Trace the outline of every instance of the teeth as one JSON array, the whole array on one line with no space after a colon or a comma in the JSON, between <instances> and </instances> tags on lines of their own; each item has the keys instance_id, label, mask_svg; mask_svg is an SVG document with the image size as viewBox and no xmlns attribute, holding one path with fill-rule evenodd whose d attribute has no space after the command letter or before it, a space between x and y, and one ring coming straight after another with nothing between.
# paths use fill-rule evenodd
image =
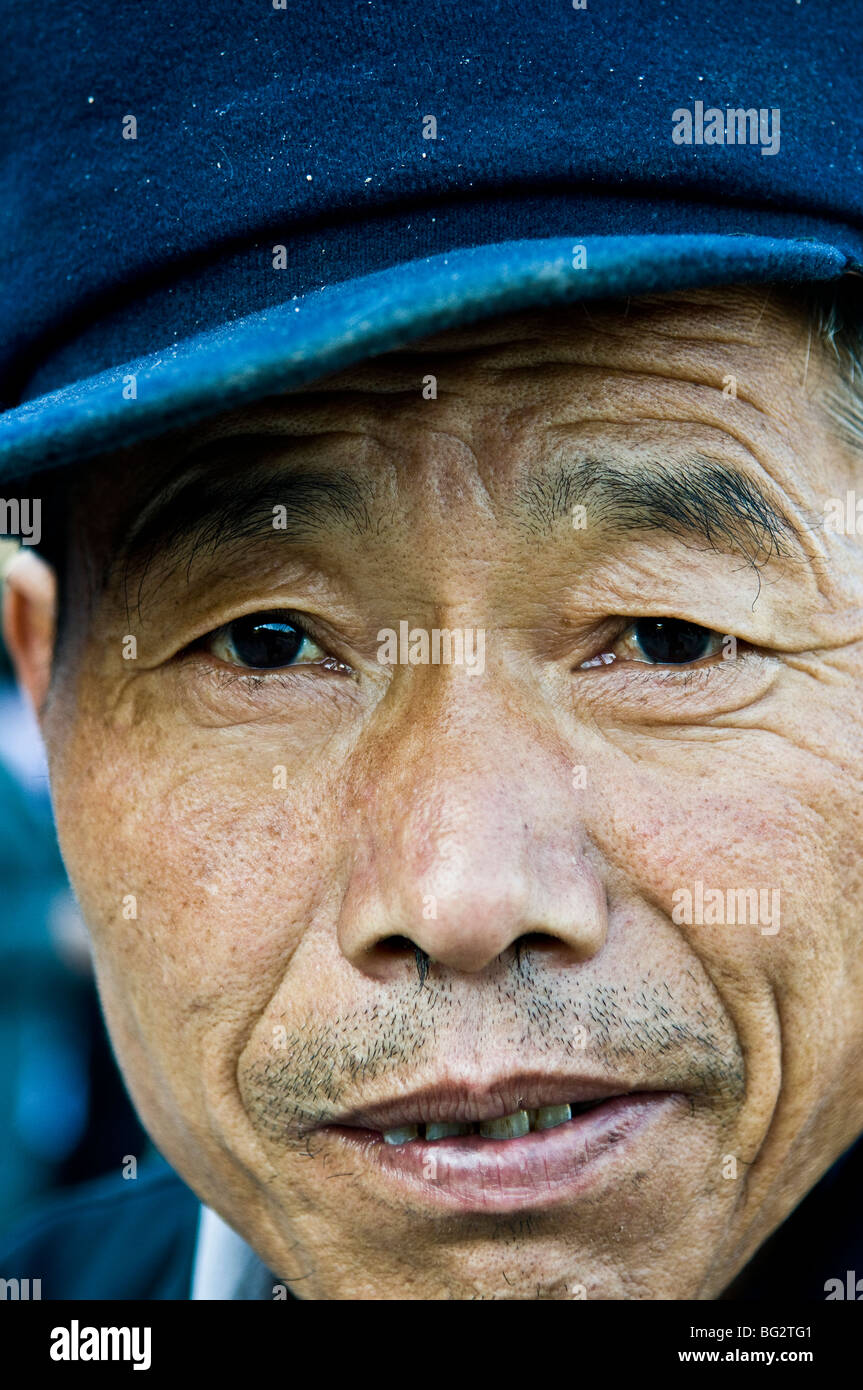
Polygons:
<instances>
[{"instance_id":1,"label":"teeth","mask_svg":"<svg viewBox=\"0 0 863 1390\"><path fill-rule=\"evenodd\" d=\"M569 1121L572 1118L570 1104L540 1107L536 1112L536 1119L533 1128L538 1131L552 1128Z\"/></svg>"},{"instance_id":2,"label":"teeth","mask_svg":"<svg viewBox=\"0 0 863 1390\"><path fill-rule=\"evenodd\" d=\"M533 1110L519 1110L509 1115L475 1124L448 1122L426 1122L424 1126L410 1124L384 1131L383 1138L386 1143L393 1145L405 1144L421 1138L421 1128L427 1141L432 1142L442 1139L462 1136L477 1132L486 1139L506 1140L523 1136L531 1131L544 1131L566 1123L573 1117L599 1105L601 1101L546 1106Z\"/></svg>"},{"instance_id":3,"label":"teeth","mask_svg":"<svg viewBox=\"0 0 863 1390\"><path fill-rule=\"evenodd\" d=\"M398 1145L416 1140L419 1136L419 1130L416 1124L411 1124L384 1131L383 1136L384 1142L393 1145Z\"/></svg>"},{"instance_id":4,"label":"teeth","mask_svg":"<svg viewBox=\"0 0 863 1390\"><path fill-rule=\"evenodd\" d=\"M427 1141L431 1141L456 1136L462 1136L473 1132L473 1126L469 1124L437 1122L425 1124L425 1137Z\"/></svg>"},{"instance_id":5,"label":"teeth","mask_svg":"<svg viewBox=\"0 0 863 1390\"><path fill-rule=\"evenodd\" d=\"M490 1139L504 1140L519 1137L528 1133L530 1129L530 1120L527 1110L520 1110L508 1115L497 1119L481 1122L479 1126L479 1133L484 1137Z\"/></svg>"}]
</instances>

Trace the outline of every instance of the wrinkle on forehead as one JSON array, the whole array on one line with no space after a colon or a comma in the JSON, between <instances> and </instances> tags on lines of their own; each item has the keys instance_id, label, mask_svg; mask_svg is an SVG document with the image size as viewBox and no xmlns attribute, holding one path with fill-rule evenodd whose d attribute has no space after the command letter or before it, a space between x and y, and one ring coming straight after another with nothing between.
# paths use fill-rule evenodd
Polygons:
<instances>
[{"instance_id":1,"label":"wrinkle on forehead","mask_svg":"<svg viewBox=\"0 0 863 1390\"><path fill-rule=\"evenodd\" d=\"M806 510L808 486L795 453L795 399L766 400L763 393L776 385L782 363L757 390L743 371L747 358L742 356L740 399L724 401L711 354L733 347L757 347L762 357L780 330L786 349L800 336L800 372L809 356L803 317L795 318L791 296L768 287L733 287L627 300L625 304L600 302L532 310L450 330L364 362L298 391L266 399L158 441L159 465L153 465L157 447L150 443L126 452L126 476L139 509L157 484L175 476L191 452L242 433L273 434L273 446L347 430L379 443L402 426L426 435L425 454L434 431L463 445L484 475L490 463L479 464L476 431L517 430L520 426L580 420L600 433L635 423L635 402L652 394L657 428L689 425L723 432L750 455L756 487L758 474L796 508ZM435 402L422 401L421 388L432 354L453 359ZM618 415L602 408L595 393L627 393ZM706 357L695 378L690 358L701 344ZM811 560L824 561L823 544L810 536ZM512 393L514 380L534 398L525 406ZM461 418L469 405L476 418L468 427ZM753 378L765 369L760 361L753 366ZM109 547L116 550L118 525ZM577 373L567 388L567 371ZM685 405L691 391L692 411ZM713 386L706 400L703 387Z\"/></svg>"}]
</instances>

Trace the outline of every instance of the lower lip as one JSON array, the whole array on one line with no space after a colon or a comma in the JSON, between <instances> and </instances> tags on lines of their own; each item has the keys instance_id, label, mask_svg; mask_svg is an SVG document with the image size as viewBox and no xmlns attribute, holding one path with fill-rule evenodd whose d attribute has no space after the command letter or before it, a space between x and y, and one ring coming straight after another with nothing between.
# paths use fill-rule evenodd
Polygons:
<instances>
[{"instance_id":1,"label":"lower lip","mask_svg":"<svg viewBox=\"0 0 863 1390\"><path fill-rule=\"evenodd\" d=\"M615 1097L561 1125L511 1140L488 1140L477 1134L428 1142L418 1139L402 1145L388 1145L378 1132L338 1126L326 1130L354 1153L358 1151L387 1176L429 1204L472 1211L509 1212L546 1207L580 1195L599 1184L626 1156L644 1130L671 1114L686 1098L679 1093L641 1092Z\"/></svg>"}]
</instances>

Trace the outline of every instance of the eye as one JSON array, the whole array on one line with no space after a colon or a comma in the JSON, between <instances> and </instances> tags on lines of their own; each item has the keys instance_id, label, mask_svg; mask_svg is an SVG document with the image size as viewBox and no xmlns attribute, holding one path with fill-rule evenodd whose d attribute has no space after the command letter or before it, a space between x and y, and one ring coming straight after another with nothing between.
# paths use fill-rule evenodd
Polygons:
<instances>
[{"instance_id":1,"label":"eye","mask_svg":"<svg viewBox=\"0 0 863 1390\"><path fill-rule=\"evenodd\" d=\"M281 612L264 612L251 614L234 620L202 638L199 647L229 664L251 669L265 670L323 662L328 656L299 623Z\"/></svg>"},{"instance_id":2,"label":"eye","mask_svg":"<svg viewBox=\"0 0 863 1390\"><path fill-rule=\"evenodd\" d=\"M692 663L721 653L726 639L719 633L688 621L671 618L639 618L632 623L618 639L612 650L583 664L587 666L609 664L616 658L632 660L654 665L683 665Z\"/></svg>"}]
</instances>

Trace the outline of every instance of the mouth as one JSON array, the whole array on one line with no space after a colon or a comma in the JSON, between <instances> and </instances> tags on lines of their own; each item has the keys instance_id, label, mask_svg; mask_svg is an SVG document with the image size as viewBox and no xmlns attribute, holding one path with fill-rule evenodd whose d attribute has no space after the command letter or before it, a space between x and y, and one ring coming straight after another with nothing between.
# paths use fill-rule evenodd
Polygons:
<instances>
[{"instance_id":1,"label":"mouth","mask_svg":"<svg viewBox=\"0 0 863 1390\"><path fill-rule=\"evenodd\" d=\"M506 1142L520 1138L531 1132L542 1132L568 1122L574 1117L604 1104L602 1100L584 1102L569 1102L539 1107L535 1109L517 1109L506 1115L472 1122L446 1121L411 1122L381 1131L384 1143L395 1146L423 1139L427 1142L438 1142L445 1139L477 1134L485 1139Z\"/></svg>"},{"instance_id":2,"label":"mouth","mask_svg":"<svg viewBox=\"0 0 863 1390\"><path fill-rule=\"evenodd\" d=\"M505 1212L553 1206L607 1182L618 1181L625 1165L638 1161L643 1142L659 1123L670 1122L689 1098L672 1090L631 1090L598 1082L558 1084L525 1079L485 1090L436 1088L344 1116L318 1131L372 1166L376 1174L422 1204L460 1210Z\"/></svg>"}]
</instances>

